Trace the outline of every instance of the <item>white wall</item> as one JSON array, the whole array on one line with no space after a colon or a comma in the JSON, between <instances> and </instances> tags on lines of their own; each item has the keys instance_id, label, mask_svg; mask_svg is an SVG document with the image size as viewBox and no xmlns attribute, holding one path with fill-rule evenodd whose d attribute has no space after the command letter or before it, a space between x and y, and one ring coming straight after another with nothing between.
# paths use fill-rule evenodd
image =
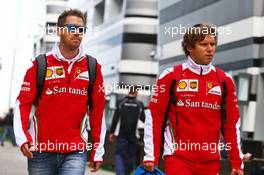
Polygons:
<instances>
[{"instance_id":1,"label":"white wall","mask_svg":"<svg viewBox=\"0 0 264 175\"><path fill-rule=\"evenodd\" d=\"M0 57L2 57L2 70L0 70L0 114L8 109L9 105L14 107L15 100L19 92L22 81L28 64L31 58L33 58L33 45L35 41L39 40L44 33L45 20L46 12L46 0L26 0L22 2L21 0L13 0L11 1L5 1L0 7L0 18L1 22L6 28L1 27L0 30L1 43L0 44Z\"/></svg>"}]
</instances>

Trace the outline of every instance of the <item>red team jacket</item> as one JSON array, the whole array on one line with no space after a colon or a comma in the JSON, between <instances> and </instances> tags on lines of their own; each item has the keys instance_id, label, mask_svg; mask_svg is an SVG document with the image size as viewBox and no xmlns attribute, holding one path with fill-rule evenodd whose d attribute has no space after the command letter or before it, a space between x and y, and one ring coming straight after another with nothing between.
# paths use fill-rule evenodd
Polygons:
<instances>
[{"instance_id":1,"label":"red team jacket","mask_svg":"<svg viewBox=\"0 0 264 175\"><path fill-rule=\"evenodd\" d=\"M164 117L170 95L169 91L172 80L176 77L181 77L178 81L175 87L174 92L177 100L175 105L172 104L169 113L169 119L166 126L164 134L164 151L163 156L169 155L173 155L186 160L199 163L219 160L219 153L218 148L223 149L223 144L218 145L221 131L221 112L222 90L216 71L216 68L210 64L206 66L197 65L190 57L187 62L182 64L179 72L175 72L175 67L165 70L160 76L157 83L157 90L153 95L149 106L146 112L144 141L145 145L144 149L146 154L144 158L144 162L153 162L158 163L160 152L161 134ZM228 150L232 168L243 169L242 159L243 155L240 148L240 123L238 106L234 83L230 75L222 74L226 76L220 78L225 80L227 85L226 108L226 124L224 124L224 139ZM180 76L175 74L181 74Z\"/></svg>"},{"instance_id":2,"label":"red team jacket","mask_svg":"<svg viewBox=\"0 0 264 175\"><path fill-rule=\"evenodd\" d=\"M20 146L26 143L33 142L35 150L46 152L60 152L64 153L82 150L83 148L92 149L91 161L102 161L102 157L104 153L104 141L106 129L105 122L103 115L105 100L105 96L103 86L103 79L101 71L101 67L98 63L92 98L94 108L90 115L86 117L87 109L87 91L89 80L88 70L86 60L81 48L79 54L70 61L65 59L61 54L56 44L52 51L46 54L47 60L47 68L43 91L37 109L31 118L30 114L36 93L36 61L33 59L31 66L27 71L16 104L16 110L14 120L14 128L17 142ZM88 135L87 130L88 126L89 121L93 143L87 143Z\"/></svg>"}]
</instances>

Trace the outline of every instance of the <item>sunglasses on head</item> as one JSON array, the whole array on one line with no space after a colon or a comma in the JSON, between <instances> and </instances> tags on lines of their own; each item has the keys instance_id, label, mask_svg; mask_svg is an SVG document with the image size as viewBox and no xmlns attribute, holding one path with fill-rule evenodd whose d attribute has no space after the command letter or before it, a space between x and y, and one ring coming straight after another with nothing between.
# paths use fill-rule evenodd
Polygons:
<instances>
[{"instance_id":1,"label":"sunglasses on head","mask_svg":"<svg viewBox=\"0 0 264 175\"><path fill-rule=\"evenodd\" d=\"M80 26L73 24L65 24L64 27L66 27L69 32L72 33L77 33L77 32L81 33L85 33L86 31L86 27L84 26Z\"/></svg>"}]
</instances>

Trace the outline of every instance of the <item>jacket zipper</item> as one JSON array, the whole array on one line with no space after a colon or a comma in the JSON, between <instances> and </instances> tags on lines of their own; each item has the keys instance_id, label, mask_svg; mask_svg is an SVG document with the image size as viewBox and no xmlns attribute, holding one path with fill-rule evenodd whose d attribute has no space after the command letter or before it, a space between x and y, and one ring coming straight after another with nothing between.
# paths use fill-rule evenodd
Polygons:
<instances>
[{"instance_id":1,"label":"jacket zipper","mask_svg":"<svg viewBox=\"0 0 264 175\"><path fill-rule=\"evenodd\" d=\"M202 66L201 68L200 66L200 76L202 76L203 70Z\"/></svg>"}]
</instances>

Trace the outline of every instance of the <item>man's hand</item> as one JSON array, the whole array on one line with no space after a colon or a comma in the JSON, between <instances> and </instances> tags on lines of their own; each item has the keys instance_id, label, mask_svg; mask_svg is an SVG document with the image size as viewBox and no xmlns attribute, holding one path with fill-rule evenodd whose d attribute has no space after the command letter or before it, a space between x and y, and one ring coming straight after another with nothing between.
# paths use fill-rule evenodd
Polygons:
<instances>
[{"instance_id":1,"label":"man's hand","mask_svg":"<svg viewBox=\"0 0 264 175\"><path fill-rule=\"evenodd\" d=\"M32 153L29 149L29 144L28 143L24 143L21 147L21 151L25 157L26 156L28 158L33 158L33 154Z\"/></svg>"},{"instance_id":2,"label":"man's hand","mask_svg":"<svg viewBox=\"0 0 264 175\"><path fill-rule=\"evenodd\" d=\"M145 170L152 172L154 171L155 166L154 162L145 162L143 166L144 166Z\"/></svg>"},{"instance_id":3,"label":"man's hand","mask_svg":"<svg viewBox=\"0 0 264 175\"><path fill-rule=\"evenodd\" d=\"M109 137L109 141L112 143L115 141L116 137L114 134L110 133Z\"/></svg>"},{"instance_id":4,"label":"man's hand","mask_svg":"<svg viewBox=\"0 0 264 175\"><path fill-rule=\"evenodd\" d=\"M232 171L230 175L244 175L244 174L243 170L232 169Z\"/></svg>"},{"instance_id":5,"label":"man's hand","mask_svg":"<svg viewBox=\"0 0 264 175\"><path fill-rule=\"evenodd\" d=\"M90 172L94 172L98 171L102 164L102 162L90 162L89 164Z\"/></svg>"}]
</instances>

